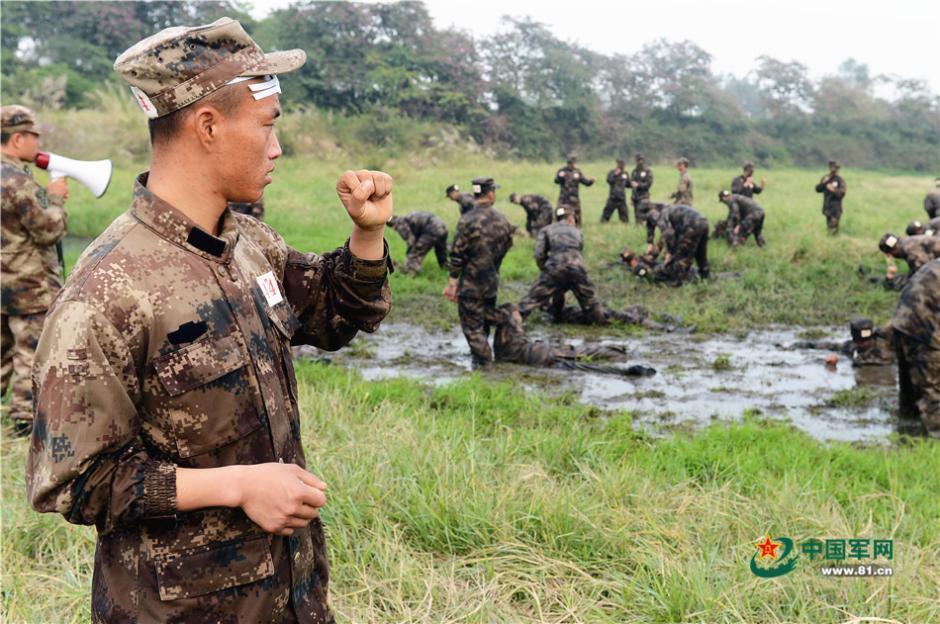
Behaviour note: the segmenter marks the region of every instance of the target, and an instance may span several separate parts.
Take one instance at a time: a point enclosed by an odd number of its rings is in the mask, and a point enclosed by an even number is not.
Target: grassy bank
[[[738,330],[775,324],[841,325],[854,316],[865,315],[882,322],[890,318],[897,296],[860,280],[855,271],[860,263],[882,273],[886,265],[876,243],[885,230],[901,233],[909,220],[923,218],[922,198],[931,185],[929,177],[843,170],[849,189],[841,234],[835,238],[828,237],[820,211],[821,197],[812,190],[821,172],[786,169],[757,172],[768,179],[768,188],[759,199],[767,213],[765,231],[768,247],[759,250],[752,244],[733,251],[722,243],[711,243],[709,251],[713,272],[739,272],[741,277],[676,289],[651,286],[635,279],[618,266],[609,266],[624,245],[641,246],[645,235],[642,228],[597,223],[608,190],[602,181],[581,191],[586,223],[586,261],[601,298],[616,308],[637,302],[658,311],[682,315],[705,331]],[[453,230],[458,217],[456,205],[444,198],[443,189],[454,181],[466,186],[474,175],[491,174],[502,184],[496,204],[515,224],[525,223],[522,209],[507,202],[512,191],[541,193],[555,201],[558,188],[552,183],[555,167],[547,164],[494,161],[475,154],[462,161],[439,161],[416,155],[398,159],[376,158],[375,162],[339,158],[326,162],[304,157],[285,158],[279,163],[274,184],[267,190],[268,221],[298,248],[321,250],[340,244],[349,233],[349,222],[332,189],[343,168],[367,166],[385,169],[396,178],[396,213],[425,210],[440,214]],[[456,323],[456,310],[439,295],[447,276],[428,258],[424,274],[414,279],[397,273],[391,277],[396,303],[391,317],[447,326]],[[75,236],[94,236],[128,205],[133,177],[144,165],[120,164],[108,195],[96,201],[74,184],[70,230]],[[503,264],[501,301],[520,299],[538,273],[532,258],[533,240],[519,237]],[[713,223],[726,214],[726,208],[716,200],[717,190],[729,185],[736,169],[693,168],[697,207]],[[675,188],[677,173],[668,165],[654,167],[653,200],[664,201]],[[602,179],[611,163],[594,162],[581,165],[584,172]],[[405,245],[393,231],[389,237],[394,258],[403,260]]]
[[[434,389],[405,380],[365,382],[355,372],[305,363],[299,368],[305,439],[311,468],[330,484],[330,500],[324,514],[331,546],[333,606],[343,622],[817,622],[849,622],[854,617],[876,617],[895,622],[930,622],[940,618],[940,513],[937,507],[940,455],[935,446],[921,441],[883,449],[820,444],[782,425],[749,419],[738,425],[715,425],[693,436],[654,440],[631,431],[629,415],[603,413],[565,401],[519,394],[512,386],[474,378]],[[60,517],[34,515],[24,501],[22,467],[26,443],[6,437],[3,443],[4,609],[9,622],[87,622],[94,532],[66,524]],[[748,563],[763,536],[894,539],[894,554],[894,578],[826,579],[804,557],[794,572],[776,579],[759,579],[748,570]]]

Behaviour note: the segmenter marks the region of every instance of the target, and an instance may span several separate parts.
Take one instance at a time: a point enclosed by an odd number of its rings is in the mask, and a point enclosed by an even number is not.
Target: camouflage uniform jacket
[[[934,236],[919,235],[905,238],[898,243],[898,247],[895,253],[895,257],[906,261],[909,267],[909,272],[912,274],[916,272],[927,263],[936,258],[940,258],[940,237]]]
[[[630,176],[624,168],[619,170],[615,168],[608,172],[607,177],[607,182],[609,186],[609,198],[620,200],[625,200],[626,194],[626,189],[630,184]]]
[[[940,189],[935,189],[927,194],[924,199],[924,208],[928,215],[931,219],[940,217]]]
[[[460,218],[450,252],[450,276],[458,279],[458,296],[471,299],[482,299],[493,298],[497,296],[499,282],[499,269],[504,256],[512,246],[513,227],[506,218],[489,203],[478,202],[475,208]]]
[[[691,206],[693,201],[693,183],[688,171],[681,173],[677,190],[672,196],[676,204]]]
[[[913,276],[901,294],[900,301],[891,322],[892,329],[934,350],[940,350],[940,259],[933,259]]]
[[[589,178],[585,178],[581,171],[576,167],[566,167],[557,170],[554,182],[560,186],[558,204],[561,205],[580,206],[580,199],[579,195],[580,185],[589,186],[593,185],[594,181]]]
[[[545,227],[539,233],[536,241],[534,254],[535,260],[540,269],[551,271],[556,266],[583,265],[583,233],[575,226],[562,221]]]
[[[650,189],[653,183],[653,172],[648,168],[641,168],[637,167],[631,173],[631,182],[637,182],[637,187],[632,188],[631,199],[637,201],[644,199],[648,199],[650,195]]]
[[[729,224],[733,226],[741,223],[747,217],[754,213],[763,212],[763,208],[752,199],[742,195],[732,194],[728,202],[729,214]]]
[[[647,242],[653,245],[655,238],[655,230],[659,227],[661,234],[661,240],[664,244],[666,249],[671,252],[674,248],[680,234],[705,221],[707,228],[707,222],[703,216],[689,206],[681,205],[668,205],[658,211],[651,212],[647,219]]]
[[[760,194],[763,190],[759,185],[745,186],[748,177],[743,175],[739,175],[732,180],[731,191],[732,194],[740,195],[749,198],[756,194]]]
[[[63,207],[64,197],[57,195],[49,195],[34,180],[28,168],[22,161],[4,154],[0,168],[2,175],[2,261],[0,265],[0,289],[3,314],[26,315],[44,312],[51,304],[56,294],[62,287],[61,267],[55,245],[66,236],[68,215]]]
[[[825,213],[830,210],[841,210],[841,204],[847,190],[845,181],[841,176],[828,174],[821,179],[815,188],[816,192],[823,193],[823,212]],[[831,182],[834,183],[834,190],[830,190],[827,185]]]
[[[94,621],[194,621],[257,622],[280,621],[290,596],[300,623],[327,619],[326,592],[328,570],[322,525],[318,519],[286,539],[266,533],[239,508],[210,508],[187,512],[177,511],[175,470],[273,462],[305,464],[290,344],[305,344],[336,351],[360,330],[373,332],[390,309],[386,258],[375,262],[355,258],[346,246],[322,255],[295,251],[270,227],[251,217],[224,212],[218,237],[210,235],[146,188],[146,173],[138,178],[132,204],[83,254],[51,310],[35,356],[36,416],[27,469],[28,494],[37,511],[62,513],[71,523],[96,525],[98,533],[92,604]]]
[[[459,205],[460,214],[461,216],[465,214],[474,208],[476,202],[473,195],[468,193],[460,193],[457,202]]]
[[[534,235],[544,227],[551,224],[553,219],[553,211],[551,203],[548,199],[540,195],[534,194],[528,194],[520,198],[520,204],[526,212],[526,230],[529,234]]]
[[[447,236],[447,227],[443,220],[431,212],[414,212],[396,218],[392,224],[392,228],[396,230],[405,241],[410,249],[423,234],[428,234],[438,238]]]

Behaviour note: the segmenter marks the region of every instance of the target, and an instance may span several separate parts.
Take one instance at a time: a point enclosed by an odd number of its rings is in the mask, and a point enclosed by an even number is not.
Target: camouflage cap
[[[303,65],[306,59],[305,51],[299,49],[266,53],[255,43],[238,22],[229,18],[222,18],[210,24],[193,27],[170,27],[135,44],[119,56],[114,63],[114,68],[130,86],[139,105],[149,118],[161,117],[180,109],[216,91],[238,77],[272,76],[292,71]]]
[[[635,155],[635,161],[638,162],[644,161],[644,157],[643,155],[638,153],[638,154]]]
[[[874,333],[874,325],[871,319],[865,317],[853,319],[850,323],[850,332],[853,340],[856,341],[870,339]]]
[[[687,166],[691,163],[690,162],[688,158],[684,157],[680,157],[680,158],[676,160],[676,165],[683,164]]]
[[[754,165],[752,162],[748,161],[743,164],[742,169],[743,170],[752,170],[754,169]]]
[[[492,177],[477,177],[472,180],[472,190],[475,196],[485,194],[492,190],[499,189],[500,185],[496,183]]]
[[[838,169],[840,168],[840,164],[835,160],[830,160],[829,162],[828,160],[828,165],[830,168],[834,168]]]
[[[728,190],[724,189],[723,189],[719,191],[718,195],[719,201],[723,201],[723,199],[730,196],[731,194]]]
[[[36,127],[36,120],[35,115],[32,110],[20,105],[8,105],[0,108],[0,125],[4,133],[29,132],[38,135],[39,133]]]
[[[445,196],[449,197],[451,193],[460,191],[460,187],[456,184],[452,184],[446,188],[445,191]]]
[[[571,206],[564,204],[560,204],[555,211],[556,220],[560,221],[565,219],[571,216],[575,216],[574,210]]]
[[[906,235],[909,236],[921,235],[927,230],[926,226],[918,220],[914,220],[909,223],[906,228]]]
[[[569,154],[567,157],[566,162],[571,163],[577,162],[577,155],[573,154]]]
[[[899,241],[898,237],[890,233],[886,233],[879,242],[879,250],[886,254],[892,254]]]

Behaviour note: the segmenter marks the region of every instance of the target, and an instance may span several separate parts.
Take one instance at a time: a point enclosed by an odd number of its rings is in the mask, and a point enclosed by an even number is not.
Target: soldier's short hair
[[[883,253],[893,255],[893,253],[896,248],[899,241],[898,237],[891,233],[886,233],[879,242],[879,248]]]
[[[163,116],[148,120],[148,131],[152,145],[172,139],[179,133],[185,121],[195,109],[194,105],[173,111]],[[216,108],[224,115],[229,116],[235,114],[244,100],[242,92],[236,89],[237,85],[230,85],[220,89],[201,99],[200,104],[208,104]]]

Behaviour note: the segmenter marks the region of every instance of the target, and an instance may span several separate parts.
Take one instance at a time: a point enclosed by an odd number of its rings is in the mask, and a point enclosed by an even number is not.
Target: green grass
[[[478,376],[435,388],[408,380],[366,382],[353,370],[307,364],[298,366],[309,466],[330,483],[330,501],[324,513],[332,564],[332,600],[342,622],[847,622],[866,617],[916,623],[940,620],[940,450],[921,440],[873,447],[819,443],[787,426],[747,416],[743,422],[653,439],[633,431],[631,417],[577,404],[570,395],[545,399]],[[639,302],[657,311],[680,315],[703,331],[739,331],[772,324],[837,325],[864,314],[881,323],[889,318],[898,296],[861,282],[854,273],[859,262],[879,271],[885,267],[875,244],[885,230],[901,231],[908,220],[922,217],[921,200],[931,181],[925,177],[844,170],[850,188],[841,236],[828,238],[814,185],[820,172],[788,169],[758,172],[770,180],[765,195],[767,248],[730,249],[717,243],[709,250],[714,272],[741,271],[742,277],[675,289],[647,286],[609,265],[623,244],[640,245],[640,228],[596,224],[607,192],[602,182],[583,191],[588,267],[602,298],[615,307]],[[2,444],[3,619],[10,622],[88,622],[94,531],[31,512],[24,499],[23,469],[26,444],[5,432]],[[510,191],[539,192],[555,200],[554,165],[489,161],[477,154],[462,161],[437,161],[421,156],[381,163],[396,179],[396,213],[430,209],[454,226],[458,208],[443,198],[443,187],[485,173],[502,183],[497,205],[517,224],[523,224],[522,210],[505,201]],[[350,225],[332,189],[341,170],[359,163],[292,158],[280,162],[267,198],[269,221],[297,248],[322,250],[342,243]],[[894,577],[887,579],[825,579],[809,564],[779,579],[760,580],[747,569],[757,541],[767,534],[796,538],[894,538]],[[393,319],[447,328],[456,324],[456,310],[439,295],[447,276],[429,260],[418,278],[392,274]],[[73,183],[70,226],[73,235],[93,237],[129,204],[131,177],[144,167],[120,166],[107,196],[98,202]],[[531,240],[518,238],[503,266],[500,300],[517,300],[536,276]],[[725,211],[714,195],[737,172],[731,169],[693,169],[699,209],[714,222]],[[660,164],[652,198],[662,200],[674,189],[675,171]],[[584,172],[602,178],[609,163],[583,163]],[[388,237],[394,258],[403,259],[404,243],[393,233]]]
[[[922,198],[931,185],[929,177],[844,170],[849,187],[841,234],[833,239],[827,235],[820,210],[821,198],[812,190],[820,172],[791,169],[759,171],[769,179],[767,191],[758,199],[767,211],[765,234],[769,246],[761,250],[751,243],[736,250],[714,241],[708,249],[713,272],[741,272],[741,278],[689,285],[683,288],[653,287],[627,274],[620,266],[611,266],[623,245],[642,246],[645,234],[642,228],[597,223],[607,192],[603,181],[582,190],[586,229],[586,257],[589,273],[602,299],[615,308],[639,302],[655,311],[681,315],[705,332],[747,329],[771,324],[842,325],[854,316],[870,316],[880,323],[890,318],[897,296],[859,279],[855,269],[861,263],[880,273],[886,266],[876,242],[885,231],[902,232],[908,220],[923,218]],[[555,165],[493,161],[476,154],[459,161],[435,161],[430,158],[384,159],[383,165],[395,178],[396,213],[427,210],[441,215],[453,231],[458,216],[456,205],[444,198],[443,189],[453,181],[465,185],[476,175],[491,174],[502,184],[496,204],[516,225],[525,223],[522,209],[507,202],[509,192],[538,192],[555,201],[558,189],[552,182]],[[269,222],[295,247],[320,251],[341,244],[351,227],[332,187],[343,169],[358,166],[357,162],[338,160],[327,162],[298,157],[281,160],[266,196]],[[440,295],[447,276],[431,259],[426,261],[424,273],[414,278],[396,272],[391,279],[395,302],[392,318],[444,327],[456,324],[456,309]],[[73,235],[93,237],[128,206],[133,175],[145,166],[119,166],[109,192],[102,200],[94,200],[74,183],[70,225]],[[532,240],[518,236],[502,267],[501,301],[519,300],[537,275]],[[692,169],[696,187],[696,207],[714,223],[727,212],[715,195],[737,172],[733,169]],[[672,166],[656,165],[653,200],[665,200],[674,189],[677,175]],[[611,165],[603,162],[583,163],[585,173],[602,178]],[[403,260],[405,245],[391,230],[388,236],[394,258]],[[72,252],[67,262],[72,266],[76,256]]]
[[[737,425],[716,424],[696,434],[654,440],[632,430],[629,415],[521,394],[515,386],[475,377],[434,389],[406,380],[365,382],[354,372],[331,366],[299,365],[305,440],[310,467],[330,484],[330,500],[324,512],[332,564],[332,601],[342,622],[847,622],[851,616],[888,618],[901,622],[926,622],[940,619],[940,515],[937,505],[940,453],[927,441],[869,449],[842,444],[823,445],[784,425],[749,418]],[[25,504],[22,466],[26,443],[6,437],[3,443],[4,607],[9,622],[87,622],[94,534],[91,529],[69,526],[59,517],[32,513]],[[753,576],[747,567],[757,541],[767,534],[795,539],[856,537],[894,540],[894,570],[892,579],[826,579],[806,560],[790,575],[768,581]]]

